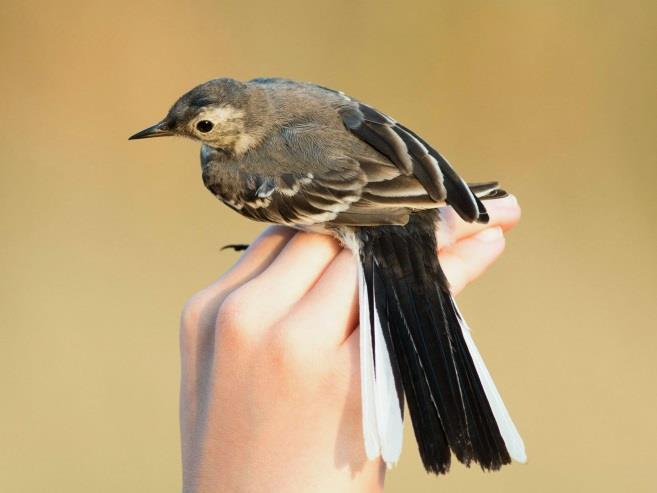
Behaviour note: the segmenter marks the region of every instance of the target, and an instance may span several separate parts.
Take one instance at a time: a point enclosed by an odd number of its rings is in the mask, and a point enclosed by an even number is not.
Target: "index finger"
[[[182,315],[181,326],[185,332],[195,334],[201,329],[212,327],[219,307],[223,301],[230,293],[243,285],[261,273],[271,264],[295,233],[293,229],[280,226],[273,226],[265,229],[252,243],[235,265],[210,285],[196,293],[186,304]]]

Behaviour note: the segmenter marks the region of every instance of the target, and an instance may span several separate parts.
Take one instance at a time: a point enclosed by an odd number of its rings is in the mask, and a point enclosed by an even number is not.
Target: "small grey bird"
[[[436,233],[439,207],[450,205],[466,221],[488,222],[488,216],[481,200],[505,196],[495,183],[466,184],[441,155],[414,132],[379,111],[340,92],[317,85],[276,78],[260,78],[245,82],[221,77],[198,86],[179,98],[162,121],[130,137],[136,139],[164,136],[186,136],[201,142],[202,179],[206,187],[230,208],[251,219],[334,235],[359,259],[360,341],[363,430],[366,455],[372,460],[380,455],[389,466],[399,459],[402,444],[404,397],[408,404],[419,449],[426,470],[435,473],[448,472],[452,451],[461,463],[477,462],[484,470],[495,470],[514,459],[522,463],[526,460],[523,442],[507,411],[450,292],[450,288],[436,256]]]

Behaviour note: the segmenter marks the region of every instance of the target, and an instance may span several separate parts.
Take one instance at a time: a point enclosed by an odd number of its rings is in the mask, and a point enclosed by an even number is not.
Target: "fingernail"
[[[474,238],[480,241],[485,242],[493,242],[499,240],[503,235],[503,230],[499,227],[494,227],[492,228],[488,228],[475,235]]]
[[[503,208],[516,207],[518,206],[518,202],[517,198],[513,195],[507,195],[507,196],[499,199],[495,199],[485,202],[486,208]]]

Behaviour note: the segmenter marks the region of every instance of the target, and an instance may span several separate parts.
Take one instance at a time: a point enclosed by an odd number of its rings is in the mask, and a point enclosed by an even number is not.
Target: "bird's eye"
[[[197,130],[203,133],[206,133],[211,131],[213,127],[214,126],[212,122],[207,120],[200,120],[196,125]]]

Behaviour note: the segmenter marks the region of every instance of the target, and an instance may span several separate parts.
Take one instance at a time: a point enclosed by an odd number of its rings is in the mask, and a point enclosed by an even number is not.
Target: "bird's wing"
[[[297,226],[307,226],[330,222],[361,198],[362,191],[367,179],[355,160],[345,159],[334,159],[330,164],[330,168],[319,171],[297,172],[285,172],[267,175],[243,171],[236,171],[229,176],[224,172],[220,179],[204,178],[207,187],[229,206],[244,215],[255,220]]]
[[[357,162],[349,159],[336,159],[331,162],[330,169],[312,172],[305,175],[282,175],[277,178],[277,191],[271,195],[271,201],[267,214],[283,219],[292,224],[305,226],[330,222],[360,199],[363,187],[366,179]]]
[[[313,148],[315,139],[309,139],[307,131],[299,132],[286,129],[272,135],[262,150],[251,153],[240,161],[225,160],[216,149],[206,146],[202,146],[201,155],[204,185],[228,206],[245,216],[255,220],[295,226],[308,226],[329,222],[361,198],[363,188],[368,178],[357,161],[347,156],[328,157],[324,147]]]
[[[420,201],[424,206],[415,208],[427,208],[428,200],[433,201],[436,208],[442,201],[452,206],[463,219],[469,221],[486,220],[485,209],[481,203],[465,182],[439,153],[416,134],[386,115],[367,105],[351,99],[352,104],[345,104],[339,111],[345,126],[350,132],[368,144],[392,162],[399,172],[399,177],[390,181],[383,180],[378,185],[368,186],[378,197],[388,191],[395,191],[402,187],[408,187],[415,183],[413,198],[407,203],[408,207],[414,207],[413,200]],[[417,188],[418,182],[424,190],[420,193]]]
[[[297,170],[297,184],[290,193],[279,193],[278,186],[271,202],[272,208],[293,206],[294,210],[303,210],[307,204],[314,205],[317,210],[305,215],[307,221],[330,223],[335,226],[347,225],[360,226],[387,225],[402,225],[407,223],[409,213],[415,210],[432,209],[445,205],[445,192],[432,198],[415,174],[404,174],[399,167],[365,143],[353,136],[344,126],[341,114],[324,114],[285,125],[273,139],[281,139],[267,149],[267,157],[271,168]],[[317,196],[321,196],[320,204]]]
[[[259,190],[257,200],[244,206],[256,208],[248,214],[262,220],[300,225],[327,223],[337,226],[402,225],[407,223],[409,213],[416,210],[433,209],[445,205],[448,192],[443,184],[444,178],[438,163],[415,137],[404,134],[407,144],[399,137],[395,141],[392,135],[402,131],[391,123],[365,123],[375,118],[371,115],[370,120],[362,120],[361,128],[378,124],[377,131],[393,140],[397,150],[390,158],[376,147],[357,142],[356,146],[344,146],[344,129],[334,129],[305,122],[295,125],[290,124],[281,131],[282,145],[286,156],[278,158],[275,150],[269,153],[277,161],[286,161],[285,166],[312,171],[305,173],[289,173],[265,179],[263,185],[239,188]],[[342,108],[339,114],[346,126],[352,119]],[[384,147],[383,141],[376,141],[380,149]],[[304,163],[300,168],[292,163]],[[463,187],[470,193],[469,188],[463,182]]]
[[[464,220],[486,222],[488,218],[485,207],[477,196],[454,170],[444,157],[419,136],[387,115],[339,91],[312,83],[303,83],[277,78],[251,80],[264,86],[273,85],[294,89],[301,97],[300,101],[302,105],[312,100],[321,101],[320,119],[325,123],[332,119],[323,112],[328,106],[337,111],[339,126],[344,128],[363,143],[368,144],[365,152],[348,153],[348,156],[359,162],[368,179],[363,191],[362,200],[353,204],[346,213],[339,215],[341,219],[358,225],[361,218],[370,217],[377,221],[383,220],[382,210],[389,209],[412,211],[439,207],[446,204],[451,205]],[[325,128],[328,132],[335,131],[334,124],[331,120]],[[315,121],[317,114],[310,111],[310,121]],[[373,222],[372,224],[390,224],[390,222]],[[400,224],[398,218],[391,224]],[[329,147],[333,142],[327,141]]]
[[[435,208],[439,205],[429,197],[420,183],[412,176],[403,176],[397,167],[361,143],[354,147],[344,142],[358,143],[342,127],[334,128],[315,123],[301,122],[286,125],[276,137],[281,140],[267,151],[267,159],[276,165],[269,168],[288,171],[265,180],[267,184],[260,195],[266,195],[266,204],[252,214],[261,216],[265,220],[305,226],[321,223],[329,223],[333,225],[367,225],[406,224],[411,209]]]

